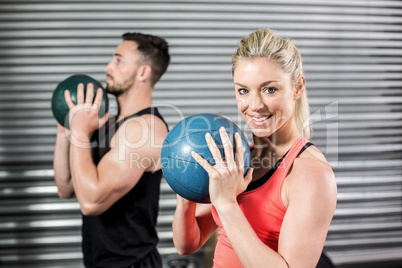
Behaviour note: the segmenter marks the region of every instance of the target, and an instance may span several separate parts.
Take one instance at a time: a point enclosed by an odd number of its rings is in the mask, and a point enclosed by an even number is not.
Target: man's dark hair
[[[126,33],[121,36],[124,41],[135,41],[138,45],[138,51],[143,55],[145,63],[150,65],[152,69],[151,82],[152,85],[155,85],[156,83],[166,71],[168,66],[170,62],[170,56],[168,50],[168,43],[163,38],[156,36],[146,34],[138,33]]]

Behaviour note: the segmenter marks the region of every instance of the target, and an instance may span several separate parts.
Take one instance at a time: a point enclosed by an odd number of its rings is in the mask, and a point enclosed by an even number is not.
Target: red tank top
[[[284,216],[287,209],[282,201],[281,194],[281,189],[289,169],[292,165],[295,159],[304,146],[309,142],[306,138],[300,137],[294,144],[283,159],[276,171],[272,175],[263,185],[253,190],[247,191],[239,195],[237,199],[240,208],[255,232],[262,242],[274,250],[278,251],[278,243],[279,235]],[[220,228],[218,240],[215,251],[214,262],[214,268],[239,268],[243,267],[234,250],[223,228],[216,209],[212,206],[212,214],[215,222]]]

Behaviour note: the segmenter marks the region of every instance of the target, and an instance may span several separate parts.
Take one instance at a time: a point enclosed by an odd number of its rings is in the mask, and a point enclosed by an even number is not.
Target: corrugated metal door
[[[314,132],[313,141],[325,152],[335,170],[339,187],[338,207],[326,244],[326,249],[337,265],[344,265],[356,262],[401,259],[402,245],[401,203],[402,181],[402,5],[402,1],[336,0],[279,0],[153,1],[112,1],[2,0],[0,4],[0,257],[3,267],[79,267],[81,263],[79,206],[75,200],[58,199],[53,179],[52,158],[56,130],[50,109],[52,91],[59,81],[74,73],[85,73],[104,82],[103,66],[109,61],[122,33],[129,31],[139,31],[164,36],[171,45],[172,63],[167,73],[156,87],[154,97],[172,128],[183,116],[204,112],[218,113],[229,116],[237,123],[241,122],[235,103],[231,74],[230,59],[239,39],[255,29],[266,27],[276,29],[279,35],[292,37],[303,54],[311,106]],[[176,197],[164,182],[158,229],[161,239],[160,250],[165,259],[176,252],[172,244],[171,223]],[[203,267],[201,257],[197,266]]]

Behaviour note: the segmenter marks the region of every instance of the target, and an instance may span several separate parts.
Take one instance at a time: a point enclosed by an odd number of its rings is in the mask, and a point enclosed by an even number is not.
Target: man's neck
[[[137,88],[129,90],[126,94],[121,95],[117,97],[117,101],[119,109],[119,113],[118,116],[123,116],[125,117],[136,113],[152,105],[152,88]]]

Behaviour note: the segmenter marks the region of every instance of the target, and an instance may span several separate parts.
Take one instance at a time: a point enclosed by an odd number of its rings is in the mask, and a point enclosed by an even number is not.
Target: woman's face
[[[263,58],[256,58],[251,60],[245,60],[239,63],[233,74],[235,86],[237,104],[243,118],[247,123],[256,137],[268,137],[279,130],[295,127],[293,117],[296,101],[299,96],[295,87],[291,80],[290,75],[284,72],[276,62]]]

